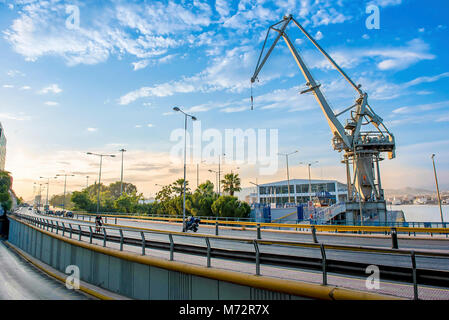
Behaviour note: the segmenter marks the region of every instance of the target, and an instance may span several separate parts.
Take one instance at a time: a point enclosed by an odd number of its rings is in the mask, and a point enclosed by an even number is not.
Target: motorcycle
[[[200,220],[199,218],[193,218],[189,220],[188,220],[186,224],[186,231],[191,230],[194,232],[197,232],[199,226]]]

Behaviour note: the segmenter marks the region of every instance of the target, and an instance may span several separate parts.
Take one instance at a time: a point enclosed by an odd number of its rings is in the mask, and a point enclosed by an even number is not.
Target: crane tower
[[[332,141],[333,149],[343,153],[342,163],[346,166],[348,192],[347,196],[345,216],[338,217],[349,223],[362,223],[367,219],[383,222],[387,221],[386,206],[381,181],[379,162],[384,159],[382,154],[387,153],[390,160],[395,157],[395,143],[394,136],[388,130],[384,124],[383,119],[376,114],[368,102],[368,94],[361,90],[361,85],[356,85],[350,78],[303,27],[290,14],[278,22],[269,27],[254,73],[251,79],[251,83],[255,82],[261,70],[281,37],[285,41],[297,64],[306,80],[306,89],[300,92],[301,94],[312,93],[316,99],[327,121],[333,135]],[[354,104],[337,113],[333,111],[322,92],[320,86],[313,77],[310,71],[288,36],[285,30],[292,21],[301,31],[326,58],[331,64],[356,91],[358,96]],[[270,31],[276,32],[277,34],[271,46],[265,54],[264,53]],[[337,118],[345,114],[347,118],[343,123]]]

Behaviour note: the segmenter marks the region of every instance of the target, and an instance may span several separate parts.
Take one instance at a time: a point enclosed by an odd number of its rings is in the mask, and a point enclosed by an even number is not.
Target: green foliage
[[[0,171],[0,204],[3,209],[5,213],[11,209],[12,205],[12,199],[10,194],[10,190],[12,185],[12,177],[11,177],[9,172],[5,171]]]
[[[241,191],[241,187],[240,186],[241,182],[238,174],[231,173],[227,174],[226,174],[224,178],[221,182],[223,186],[223,191],[229,193],[229,195],[233,196],[235,192]]]
[[[131,194],[124,193],[114,201],[114,207],[120,212],[124,212],[129,213],[136,212],[137,206],[139,202],[139,200],[143,199],[143,198],[142,194],[137,195],[137,193],[135,192]]]
[[[238,200],[237,197],[231,196],[221,196],[212,204],[211,209],[215,216],[224,217],[233,217],[244,218],[249,217],[250,211],[250,206],[246,203]]]
[[[64,202],[64,194],[60,194],[58,195],[53,195],[50,200],[50,205],[54,207],[61,207],[62,209]],[[64,208],[67,210],[73,210],[75,206],[75,204],[71,201],[71,197],[72,195],[69,191],[65,196],[65,203]]]

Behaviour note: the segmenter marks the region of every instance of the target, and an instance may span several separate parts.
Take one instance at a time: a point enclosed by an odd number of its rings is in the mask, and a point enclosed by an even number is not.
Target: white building
[[[331,203],[344,202],[347,198],[347,187],[346,185],[334,180],[322,180],[292,179],[289,181],[290,187],[290,203],[307,203],[312,197],[312,201],[316,197],[317,193],[325,193],[329,196]],[[263,184],[258,185],[258,198],[260,203],[270,203],[283,204],[289,202],[288,185],[288,180],[282,181]]]

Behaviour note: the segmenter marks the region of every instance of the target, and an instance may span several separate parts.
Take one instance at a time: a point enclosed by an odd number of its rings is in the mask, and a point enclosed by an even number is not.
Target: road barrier
[[[449,235],[449,228],[415,227],[401,227],[379,226],[338,225],[301,224],[277,223],[251,222],[245,221],[224,221],[200,218],[202,224],[210,224],[222,226],[247,227],[257,228],[257,224],[264,228],[283,228],[307,230],[316,229],[314,230],[322,232],[351,233],[384,233],[382,234],[391,233],[394,228],[397,233],[405,233],[412,234],[421,233],[433,235],[434,234],[444,234]],[[164,217],[137,216],[131,215],[123,215],[101,214],[102,217],[111,217],[127,219],[147,220],[169,222],[182,222],[182,218]],[[94,216],[97,214],[83,213],[75,213],[76,217]]]
[[[237,299],[241,300],[256,299],[280,299],[307,298],[333,300],[351,299],[392,300],[398,297],[360,291],[333,286],[324,286],[316,284],[247,274],[246,273],[210,268],[152,257],[131,252],[121,251],[72,239],[46,230],[49,225],[60,230],[68,226],[58,225],[51,219],[47,219],[18,215],[10,215],[11,235],[10,242],[37,259],[63,272],[67,265],[79,265],[86,272],[81,272],[81,280],[128,297],[144,299],[193,299]],[[141,239],[124,237],[124,243],[128,245],[141,245]],[[71,228],[75,234],[79,229],[84,240],[89,236],[90,228],[88,232],[85,223],[81,229]],[[115,242],[119,239],[107,231],[107,243]],[[94,239],[102,240],[104,235],[92,233]],[[154,241],[146,241],[145,246],[153,248]],[[175,242],[174,252],[180,251]],[[213,247],[209,256],[214,257]],[[262,263],[263,252],[259,254]],[[107,230],[117,229],[112,227]]]
[[[441,287],[449,287],[449,271],[417,268],[414,260],[416,256],[431,258],[449,259],[449,253],[422,250],[418,251],[410,250],[347,245],[334,245],[315,242],[307,242],[268,240],[228,237],[209,235],[191,234],[187,233],[140,228],[139,227],[106,225],[102,228],[103,234],[93,233],[91,227],[84,224],[78,224],[78,230],[73,228],[71,223],[68,227],[58,224],[52,219],[39,218],[25,215],[15,215],[20,219],[28,222],[42,229],[60,230],[64,233],[70,231],[70,238],[73,233],[78,233],[80,242],[83,237],[89,237],[89,244],[94,239],[103,240],[103,247],[107,247],[107,243],[120,243],[120,251],[123,251],[123,245],[140,246],[144,256],[147,249],[154,249],[170,251],[170,260],[174,260],[174,256],[176,252],[187,254],[205,256],[207,260],[207,266],[210,267],[211,258],[229,259],[244,262],[250,262],[255,264],[256,275],[260,275],[260,265],[264,264],[282,267],[289,267],[321,271],[323,276],[322,284],[327,285],[327,274],[330,272],[361,277],[365,277],[367,263],[329,259],[325,254],[330,250],[370,253],[375,254],[386,254],[410,257],[411,264],[409,267],[384,265],[377,263],[381,271],[383,279],[411,283],[416,287],[420,285],[431,285]],[[260,245],[309,249],[316,249],[320,251],[321,258],[312,258],[307,255],[303,256],[261,252]],[[250,244],[254,245],[254,251],[236,250],[231,251],[217,247],[211,247],[210,239]],[[203,239],[205,245],[190,245],[173,241],[173,236],[178,236]],[[146,240],[145,234],[156,234],[168,236],[169,241]],[[125,237],[123,231],[130,233],[135,232],[140,237]],[[115,235],[110,233],[119,232],[120,236]],[[417,298],[418,291],[416,289],[415,298]]]

